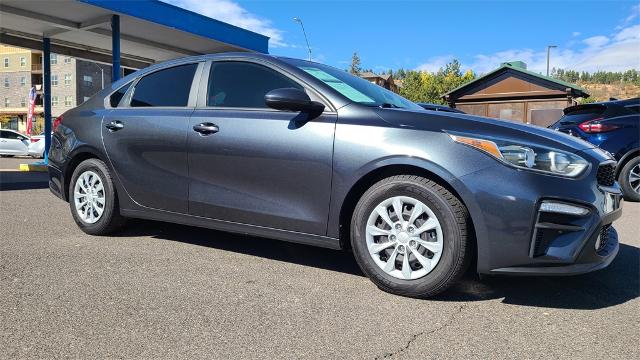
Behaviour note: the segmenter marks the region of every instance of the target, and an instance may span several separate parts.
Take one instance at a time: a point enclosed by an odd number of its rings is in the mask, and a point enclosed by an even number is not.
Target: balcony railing
[[[35,63],[31,65],[31,70],[34,71],[42,71],[42,64],[40,63]]]

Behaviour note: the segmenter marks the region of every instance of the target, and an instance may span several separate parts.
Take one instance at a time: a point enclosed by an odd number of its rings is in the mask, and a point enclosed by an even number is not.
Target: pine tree
[[[354,52],[352,56],[351,64],[349,70],[350,73],[354,75],[359,75],[362,71],[360,58],[357,52]]]

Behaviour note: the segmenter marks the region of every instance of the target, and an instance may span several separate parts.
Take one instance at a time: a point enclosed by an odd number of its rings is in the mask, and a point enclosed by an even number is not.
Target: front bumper
[[[501,164],[457,179],[456,189],[465,189],[459,193],[469,210],[477,237],[478,259],[478,272],[484,274],[529,275],[573,275],[597,270],[608,266],[617,254],[619,248],[618,235],[612,223],[622,215],[622,194],[616,182],[611,186],[599,186],[596,168],[579,179],[570,179],[511,169]],[[587,209],[588,213],[578,216],[541,211],[541,204],[546,201],[565,203]],[[601,159],[595,158],[595,167]],[[587,159],[590,154],[580,154]]]

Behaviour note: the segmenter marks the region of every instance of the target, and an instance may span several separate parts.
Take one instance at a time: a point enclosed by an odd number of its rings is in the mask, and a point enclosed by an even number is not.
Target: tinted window
[[[282,88],[295,88],[302,89],[302,87],[287,77],[275,71],[264,66],[250,63],[240,62],[220,62],[212,64],[209,81],[207,106],[230,107],[263,108],[267,108],[264,98],[267,93],[272,90]]]
[[[0,137],[7,139],[15,139],[22,140],[23,138],[22,136],[16,133],[9,131],[2,131],[2,136]]]
[[[130,106],[135,107],[164,106],[167,107],[182,107],[187,106],[191,87],[197,64],[189,64],[174,67],[158,71],[150,74],[142,78],[135,86]]]
[[[640,105],[634,105],[630,106],[627,106],[627,110],[628,109],[634,112],[639,113],[640,113]]]
[[[132,83],[131,82],[126,85],[122,87],[115,92],[110,96],[110,106],[113,107],[117,107],[121,100],[124,96],[127,91],[130,87]]]
[[[602,115],[606,109],[606,107],[599,105],[588,105],[586,106],[578,106],[575,110],[568,112],[559,120],[561,125],[566,125],[580,123],[590,120],[593,120],[603,116]]]

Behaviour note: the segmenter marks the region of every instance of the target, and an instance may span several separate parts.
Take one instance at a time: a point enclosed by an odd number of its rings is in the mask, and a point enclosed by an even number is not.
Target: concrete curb
[[[20,164],[19,170],[21,171],[30,172],[47,172],[47,165],[42,163],[35,163],[31,164]]]

